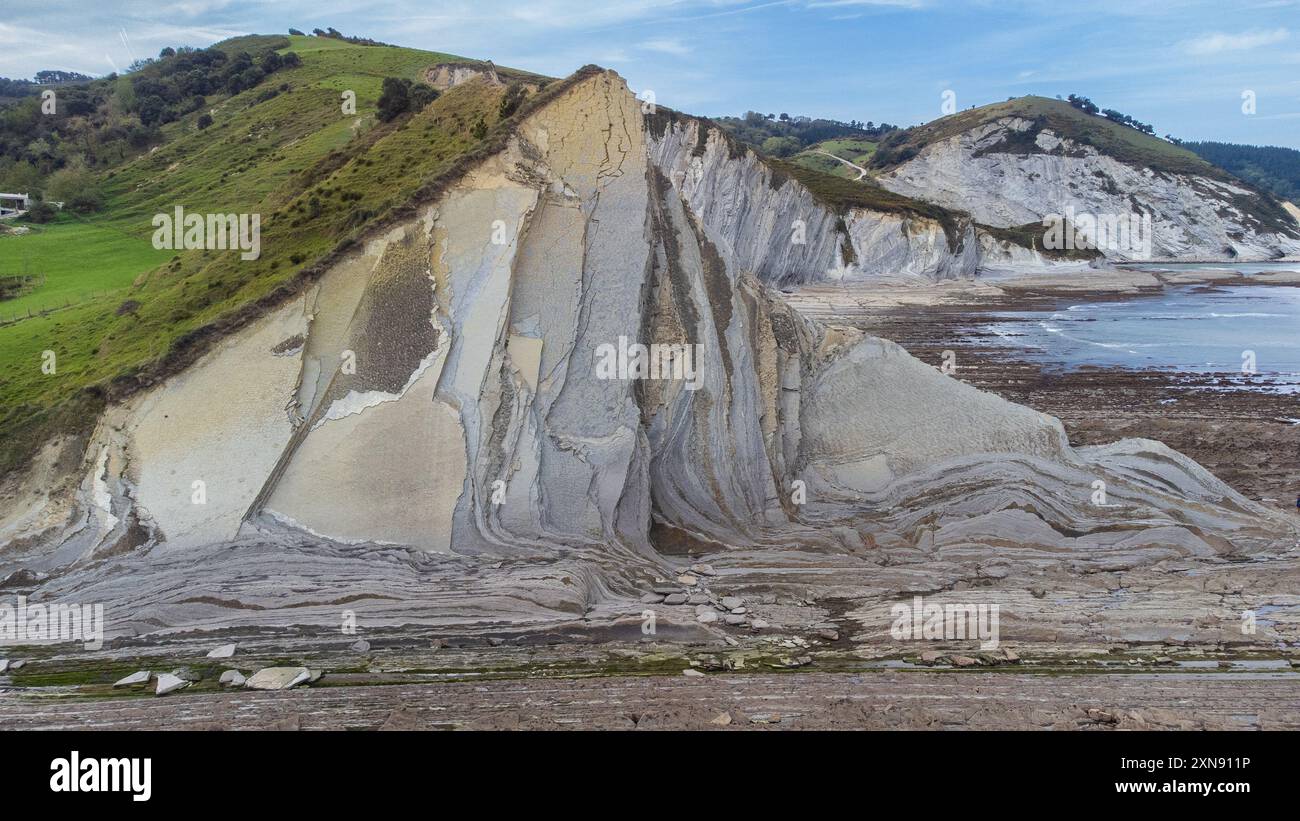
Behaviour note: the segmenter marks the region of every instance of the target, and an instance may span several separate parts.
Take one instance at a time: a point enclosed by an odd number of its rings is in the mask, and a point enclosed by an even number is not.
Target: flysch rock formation
[[[1282,203],[1283,208],[1293,217],[1298,224],[1300,224],[1300,206],[1288,201]]]
[[[454,62],[440,64],[425,71],[425,80],[436,89],[444,90],[475,79],[482,79],[494,85],[503,85],[502,81],[491,63],[483,63]]]
[[[1105,447],[1071,448],[1058,420],[975,389],[915,359],[891,342],[803,317],[772,286],[816,274],[839,252],[834,223],[790,179],[775,189],[746,156],[730,158],[718,139],[662,128],[612,72],[587,69],[524,119],[504,148],[402,221],[382,227],[300,295],[220,342],[192,367],[105,413],[72,480],[58,481],[68,444],[51,443],[0,510],[0,580],[41,599],[106,602],[109,636],[241,626],[335,625],[343,608],[375,625],[593,625],[640,617],[639,597],[703,556],[725,570],[726,584],[870,599],[950,588],[960,580],[1054,573],[1070,578],[1178,564],[1209,569],[1295,558],[1297,529],[1287,519],[1243,498],[1190,460],[1153,441],[1127,440]],[[600,367],[605,352],[625,344],[692,345],[680,378],[623,378]],[[795,212],[807,218],[807,244],[795,251],[781,245]],[[717,629],[696,624],[693,609],[663,621],[692,635]],[[1123,604],[1089,613],[1090,624],[1130,618]],[[857,243],[870,233],[863,214],[845,219]],[[1164,617],[1181,620],[1176,599]]]
[[[885,275],[939,280],[973,276],[978,268],[980,246],[970,220],[954,214],[955,227],[949,231],[935,218],[849,207],[842,215],[821,203],[806,188],[783,177],[752,151],[706,121],[661,110],[650,117],[650,150],[653,163],[673,182],[710,241],[719,248],[730,267],[759,274],[765,281],[783,286],[815,280],[853,280]],[[791,241],[797,232],[802,242]]]
[[[1023,117],[1009,115],[931,143],[912,158],[877,178],[880,184],[894,192],[967,213],[979,224],[1005,229],[1040,222],[1047,216],[1068,214],[1111,215],[1147,214],[1151,216],[1152,238],[1149,256],[1145,248],[1123,245],[1098,249],[1110,260],[1193,261],[1218,260],[1257,261],[1300,257],[1300,219],[1279,210],[1277,219],[1263,219],[1251,204],[1257,193],[1226,181],[1193,174],[1177,174],[1131,165]],[[991,255],[989,266],[1015,267],[1016,260],[1000,260]]]

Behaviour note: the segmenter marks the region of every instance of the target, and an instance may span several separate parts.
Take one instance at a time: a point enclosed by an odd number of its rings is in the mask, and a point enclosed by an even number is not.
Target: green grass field
[[[31,233],[24,235],[0,235],[0,275],[23,274],[44,275],[44,285],[35,291],[15,299],[0,302],[0,323],[11,317],[83,301],[98,293],[112,292],[129,287],[138,275],[167,261],[174,253],[153,249],[148,234],[138,235],[128,234],[109,224],[87,223],[62,215],[56,222],[42,226],[32,226]]]
[[[865,167],[876,151],[877,143],[873,141],[847,138],[829,140],[813,145],[792,157],[791,161],[807,168],[851,180],[857,179],[858,174],[855,170],[820,152],[825,152],[841,158],[860,166]]]
[[[942,140],[1000,118],[1012,116],[1035,120],[1059,134],[1090,145],[1126,163],[1172,173],[1196,174],[1224,180],[1228,175],[1190,151],[1156,137],[1082,111],[1065,101],[1036,96],[1026,96],[948,115],[912,130],[903,146],[918,151],[926,145]]]
[[[197,111],[165,127],[163,145],[107,171],[102,178],[107,201],[103,210],[84,222],[67,215],[26,235],[0,237],[0,273],[45,273],[45,286],[17,299],[0,302],[0,319],[41,307],[72,305],[0,327],[0,475],[22,463],[50,434],[91,424],[109,386],[156,363],[188,336],[232,316],[363,232],[367,224],[406,204],[419,188],[481,142],[472,135],[477,122],[495,125],[502,89],[472,82],[449,90],[421,112],[382,124],[373,116],[384,76],[416,77],[435,64],[461,57],[411,49],[357,45],[316,37],[286,38],[239,38],[238,45],[255,51],[259,43],[287,41],[303,64],[239,95],[209,99],[214,125],[198,131]],[[156,251],[152,246],[152,217],[178,206],[195,213],[255,213],[261,216],[261,257],[242,261],[237,251]],[[57,374],[44,374],[40,367],[42,351],[57,353]],[[356,114],[342,113],[341,91],[356,92]],[[259,95],[284,83],[287,89],[259,102]]]

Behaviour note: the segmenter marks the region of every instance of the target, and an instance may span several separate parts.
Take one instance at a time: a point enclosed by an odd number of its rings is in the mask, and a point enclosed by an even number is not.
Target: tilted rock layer
[[[778,174],[751,150],[743,147],[708,122],[689,117],[651,116],[650,141],[651,160],[672,182],[708,237],[735,269],[756,273],[771,283],[787,284],[822,279],[864,279],[874,275],[909,276],[935,280],[974,275],[979,264],[979,247],[971,221],[962,219],[952,235],[934,218],[851,207],[840,215],[817,200],[806,188]]]
[[[1257,193],[1229,182],[1193,174],[1174,174],[1128,164],[1022,117],[1006,116],[928,145],[914,157],[878,179],[891,191],[968,213],[977,223],[1002,228],[1041,222],[1047,216],[1073,213],[1093,215],[1150,215],[1152,239],[1149,250],[1135,243],[1097,249],[1114,260],[1264,260],[1300,256],[1300,222],[1286,212],[1262,216]]]
[[[982,563],[1003,554],[1027,565],[1133,566],[1180,558],[1219,560],[1271,555],[1295,546],[1294,527],[1238,495],[1188,459],[1152,441],[1127,441],[1103,448],[1071,449],[1059,421],[966,385],[913,358],[893,343],[804,319],[768,286],[804,278],[840,253],[834,220],[791,181],[774,189],[747,157],[733,158],[711,137],[700,155],[686,149],[699,135],[654,129],[620,79],[606,72],[589,74],[525,119],[508,145],[406,221],[376,232],[307,292],[216,346],[196,366],[105,414],[84,461],[84,478],[67,500],[48,493],[5,510],[0,571],[23,567],[50,574],[49,591],[140,599],[155,626],[274,618],[285,596],[306,596],[331,619],[313,584],[344,602],[368,596],[419,602],[418,619],[516,620],[586,612],[635,593],[682,552],[733,551],[753,568],[882,550]],[[607,351],[641,343],[694,352],[680,376],[603,369]],[[924,260],[947,239],[914,229],[907,259]],[[793,212],[806,219],[807,243],[794,251],[784,241]],[[855,243],[874,230],[870,213],[846,219]],[[927,272],[957,262],[937,252]],[[393,622],[413,616],[393,603]],[[299,602],[292,617],[318,612]],[[1098,481],[1110,495],[1096,504]]]

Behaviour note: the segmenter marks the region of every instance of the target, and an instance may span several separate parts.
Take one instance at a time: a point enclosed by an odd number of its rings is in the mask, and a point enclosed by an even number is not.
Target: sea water
[[[1191,286],[1169,287],[1157,295],[1098,302],[1069,301],[1043,310],[997,312],[990,330],[1004,343],[1023,348],[1030,359],[1071,370],[1086,366],[1171,370],[1224,376],[1222,387],[1239,387],[1272,392],[1300,393],[1300,287],[1263,285],[1255,286]]]

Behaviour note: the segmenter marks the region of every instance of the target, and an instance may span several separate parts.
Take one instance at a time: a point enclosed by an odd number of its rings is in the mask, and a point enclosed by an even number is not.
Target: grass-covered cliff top
[[[105,205],[91,216],[65,215],[24,235],[0,235],[0,269],[17,268],[45,276],[45,286],[24,297],[35,315],[0,327],[0,476],[22,463],[54,432],[84,432],[107,401],[125,396],[193,360],[214,339],[243,324],[294,293],[367,230],[409,207],[409,202],[464,169],[467,157],[480,156],[502,140],[500,101],[506,89],[484,82],[469,82],[446,91],[424,109],[381,123],[375,112],[385,77],[419,80],[426,69],[442,62],[469,62],[453,55],[397,47],[355,44],[323,37],[238,38],[213,47],[234,52],[271,44],[281,53],[296,52],[302,61],[237,94],[209,94],[203,107],[164,125],[161,145],[97,173]],[[171,213],[175,205],[197,213],[261,214],[261,255],[257,260],[242,261],[238,251],[198,250],[157,251],[152,244],[154,214]],[[44,351],[55,351],[57,367],[53,375],[42,370]],[[343,112],[343,92],[355,92],[356,113]],[[0,322],[20,312],[0,303]],[[563,84],[553,83],[534,98],[547,96]],[[198,119],[206,114],[213,122],[200,130]]]
[[[1048,128],[1058,135],[1092,147],[1125,163],[1168,173],[1193,174],[1219,179],[1229,179],[1227,173],[1191,152],[1167,141],[1097,115],[1088,114],[1065,101],[1036,96],[1026,96],[955,113],[905,131],[897,132],[881,146],[874,159],[877,168],[890,168],[902,163],[930,144],[944,140],[991,122],[1008,117],[1018,117],[1034,121],[1042,128]],[[1028,153],[1033,149],[1023,145],[1020,149]]]
[[[704,152],[710,132],[725,141],[731,158],[736,160],[749,151],[772,171],[771,184],[778,188],[791,179],[806,188],[816,200],[837,214],[842,215],[851,209],[856,208],[934,219],[942,224],[951,248],[957,248],[962,223],[967,216],[944,207],[891,192],[869,179],[856,181],[795,162],[770,157],[746,145],[712,119],[685,114],[657,105],[655,112],[647,115],[648,128],[653,136],[662,137],[668,127],[675,124],[684,127],[692,123],[699,124],[694,150],[697,155]]]

